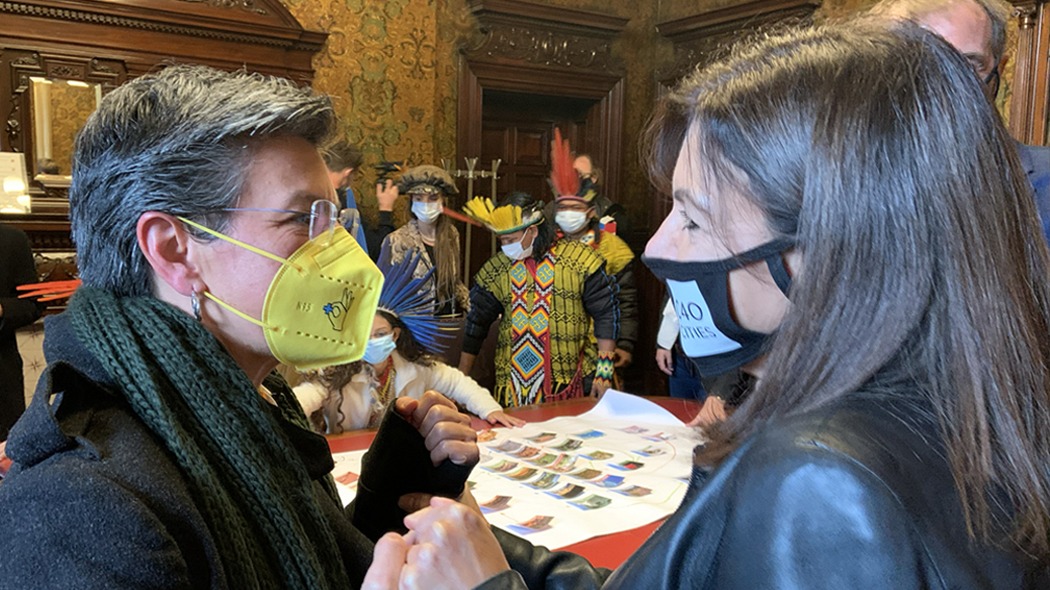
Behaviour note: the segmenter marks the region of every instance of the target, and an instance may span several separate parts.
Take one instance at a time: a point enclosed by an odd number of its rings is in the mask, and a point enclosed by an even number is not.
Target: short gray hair
[[[264,139],[280,136],[298,136],[319,147],[335,128],[330,99],[283,79],[240,71],[230,73],[203,66],[178,65],[131,81],[108,94],[77,136],[74,153],[73,178],[69,193],[73,239],[76,245],[80,273],[84,284],[108,289],[118,295],[150,295],[153,287],[150,268],[137,243],[136,228],[139,217],[149,210],[188,217],[206,218],[211,226],[220,229],[227,223],[226,215],[215,211],[237,205],[255,147]]]
[[[1012,6],[1003,0],[881,0],[870,10],[870,14],[881,16],[893,15],[915,20],[920,19],[928,15],[940,12],[945,9],[960,3],[970,2],[982,8],[988,16],[991,27],[990,46],[997,65],[1001,60],[1005,50],[1007,24],[1012,12]]]

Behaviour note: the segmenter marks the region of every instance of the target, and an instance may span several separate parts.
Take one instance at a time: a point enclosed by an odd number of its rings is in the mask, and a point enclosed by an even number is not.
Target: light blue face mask
[[[411,211],[418,220],[424,223],[430,224],[435,222],[441,214],[443,210],[443,205],[439,202],[423,202],[413,201],[411,207]]]
[[[375,365],[381,363],[387,359],[397,347],[392,333],[386,335],[369,339],[364,353],[362,359],[364,362]]]
[[[523,234],[521,240],[513,243],[501,245],[502,252],[509,258],[513,260],[523,260],[532,254],[533,246],[531,244],[528,248],[524,248],[522,245],[528,230],[526,230],[526,234]]]

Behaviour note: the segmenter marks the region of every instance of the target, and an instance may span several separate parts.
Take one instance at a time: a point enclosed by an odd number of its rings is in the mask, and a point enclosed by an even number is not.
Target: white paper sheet
[[[610,390],[596,407],[581,416],[557,418],[512,429],[500,428],[480,433],[481,460],[469,479],[474,495],[493,525],[547,547],[558,548],[601,535],[632,529],[664,518],[676,509],[684,494],[691,466],[692,449],[699,441],[699,435],[661,407],[643,398]],[[348,503],[356,489],[356,478],[364,451],[336,454],[335,474],[344,501]]]

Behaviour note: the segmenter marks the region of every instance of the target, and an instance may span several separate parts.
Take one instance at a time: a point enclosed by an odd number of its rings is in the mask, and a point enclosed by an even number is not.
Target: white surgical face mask
[[[577,232],[587,224],[589,217],[587,213],[580,211],[565,210],[556,212],[555,220],[564,233],[571,234]]]
[[[439,217],[443,210],[443,205],[439,202],[426,202],[414,201],[411,206],[411,211],[418,220],[424,223],[431,224]]]
[[[369,339],[362,360],[367,363],[374,365],[381,363],[387,359],[397,347],[392,333],[386,335]]]
[[[522,244],[527,234],[527,230],[526,232],[519,241],[514,243],[501,245],[501,250],[505,255],[513,260],[522,260],[532,255],[533,247],[532,243],[528,248],[523,248]]]

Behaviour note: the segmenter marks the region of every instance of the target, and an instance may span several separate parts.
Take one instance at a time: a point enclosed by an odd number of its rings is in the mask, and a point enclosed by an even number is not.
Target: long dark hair
[[[459,280],[459,269],[460,245],[458,232],[449,218],[442,214],[436,222],[435,232],[434,263],[436,268],[435,279],[437,301],[442,302],[454,300]],[[442,198],[447,201],[447,196]]]
[[[700,460],[715,464],[773,419],[813,410],[848,395],[890,395],[917,390],[939,423],[970,533],[990,539],[997,500],[1006,500],[1015,519],[1008,527],[1014,542],[1042,560],[1050,557],[1050,326],[1050,262],[1029,187],[1007,131],[988,104],[969,64],[944,41],[912,24],[863,21],[780,34],[765,39],[690,77],[664,104],[647,131],[653,181],[666,189],[682,145],[696,148],[690,160],[719,186],[735,188],[759,206],[775,236],[793,240],[802,255],[802,269],[793,279],[789,297],[792,304],[769,347],[763,375],[751,396],[727,421],[711,430]]]

